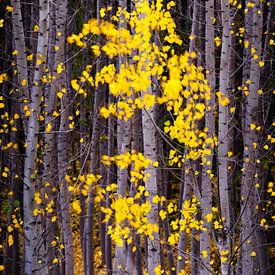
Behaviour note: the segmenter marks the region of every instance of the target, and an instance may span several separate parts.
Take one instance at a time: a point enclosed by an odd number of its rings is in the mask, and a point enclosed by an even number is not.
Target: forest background
[[[275,187],[274,182],[274,96],[275,92],[274,79],[274,3],[270,0],[183,0],[171,1],[121,0],[87,1],[12,0],[0,2],[0,164],[0,272],[4,274],[230,274],[273,274],[275,257],[274,236],[275,219],[274,206]]]

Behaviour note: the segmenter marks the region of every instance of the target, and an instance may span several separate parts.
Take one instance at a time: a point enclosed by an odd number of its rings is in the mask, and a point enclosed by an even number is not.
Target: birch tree
[[[205,61],[206,69],[208,72],[206,76],[208,81],[209,86],[211,91],[208,110],[207,110],[205,118],[205,126],[207,129],[207,135],[210,140],[213,140],[215,133],[215,119],[214,115],[215,97],[216,76],[215,75],[215,53],[214,36],[215,38],[213,21],[215,8],[213,0],[207,0],[205,8],[205,35],[206,39],[205,44]],[[211,225],[211,221],[207,221],[207,215],[212,212],[212,182],[210,174],[213,174],[213,151],[211,154],[206,156],[206,162],[204,165],[202,172],[201,195],[202,193],[202,216],[205,222],[205,227],[206,231],[203,231],[200,236],[200,251],[201,259],[204,265],[200,266],[200,274],[208,274],[209,270],[211,270],[210,261],[211,231],[212,227]],[[213,143],[209,142],[206,148],[212,151],[213,149]],[[205,267],[207,267],[207,271]]]
[[[37,236],[36,231],[36,220],[33,215],[34,207],[34,202],[36,171],[37,146],[38,144],[39,118],[41,110],[41,101],[42,91],[39,85],[43,74],[45,70],[45,63],[47,52],[49,21],[49,1],[40,1],[39,18],[40,31],[38,37],[36,59],[36,65],[34,75],[33,85],[31,91],[31,101],[29,106],[30,114],[28,124],[26,142],[27,143],[24,171],[24,191],[23,195],[24,213],[24,232],[25,236],[24,255],[25,256],[24,263],[24,270],[25,274],[32,274],[37,266],[38,256],[36,249],[38,249],[37,243],[41,236]]]
[[[231,245],[231,236],[230,232],[231,228],[230,211],[230,196],[229,194],[231,186],[228,180],[228,162],[229,140],[229,135],[228,137],[229,130],[228,119],[229,121],[228,107],[226,102],[223,104],[219,104],[219,119],[218,142],[218,158],[219,180],[219,195],[221,214],[223,221],[223,229],[220,236],[219,235],[218,245],[220,253],[227,253],[227,258],[230,257]],[[222,27],[223,25],[222,34],[221,59],[220,67],[219,88],[222,97],[228,98],[229,96],[228,86],[229,74],[229,60],[230,48],[232,47],[230,37],[230,4],[226,1],[221,1],[222,19]],[[221,270],[222,274],[228,274],[228,259],[221,264]]]
[[[260,88],[260,78],[261,72],[259,62],[261,62],[262,50],[262,26],[263,22],[262,9],[262,3],[259,1],[255,1],[255,5],[253,9],[253,24],[251,48],[255,50],[253,59],[251,59],[250,72],[249,94],[247,95],[246,112],[244,135],[243,175],[241,192],[243,200],[241,210],[241,214],[242,230],[240,234],[241,238],[241,273],[251,273],[255,272],[256,265],[255,258],[251,256],[255,248],[255,236],[253,232],[257,222],[256,217],[255,209],[257,202],[255,186],[257,177],[255,177],[256,173],[257,160],[259,153],[257,146],[257,142],[259,138],[257,131],[251,131],[251,127],[258,124],[260,115],[259,110],[259,96],[258,92]]]

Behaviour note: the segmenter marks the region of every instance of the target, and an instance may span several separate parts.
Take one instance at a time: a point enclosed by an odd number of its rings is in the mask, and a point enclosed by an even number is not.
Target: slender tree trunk
[[[211,153],[205,156],[205,163],[202,169],[202,181],[201,185],[202,203],[202,217],[204,221],[204,227],[206,230],[201,233],[200,238],[200,258],[203,263],[200,268],[200,274],[206,275],[209,274],[209,269],[211,272],[210,259],[211,224],[211,221],[207,221],[206,216],[212,212],[212,181],[209,174],[212,174],[213,164],[213,144],[209,143],[206,145],[206,149],[210,149]],[[215,58],[214,35],[214,27],[213,23],[214,13],[214,0],[207,0],[205,8],[205,23],[206,21],[205,30],[205,59],[206,69],[208,72],[206,76],[208,81],[208,84],[210,88],[210,99],[207,104],[211,110],[206,110],[205,121],[205,126],[207,129],[207,136],[211,139],[213,139],[215,135],[215,119],[214,115],[215,97],[215,88],[216,84],[215,73]]]
[[[43,183],[45,202],[45,206],[51,205],[51,207],[46,207],[52,211],[46,211],[46,238],[47,262],[52,263],[55,257],[54,248],[51,244],[55,237],[57,233],[57,224],[52,222],[52,217],[57,215],[55,208],[52,202],[56,202],[57,198],[55,192],[52,192],[52,188],[56,187],[55,182],[59,180],[55,172],[57,168],[57,153],[56,134],[53,132],[56,130],[56,126],[54,122],[53,112],[56,108],[56,102],[55,104],[56,96],[55,85],[47,87],[44,94],[45,102],[45,112],[44,119],[45,125],[51,124],[53,128],[49,131],[45,131],[44,136],[44,157]],[[48,65],[50,70],[53,70],[55,63],[55,58],[56,56],[54,46],[56,42],[56,2],[50,4],[50,21],[49,36],[48,59]],[[50,271],[56,274],[58,270],[58,268],[55,264]]]
[[[99,146],[100,132],[99,109],[103,106],[102,97],[106,88],[105,85],[98,84],[100,85],[95,89],[94,103],[93,110],[93,116],[91,146],[91,152],[90,169],[89,169],[92,174],[98,174],[99,152]],[[87,216],[85,226],[85,241],[86,245],[85,268],[85,274],[90,275],[94,275],[94,194],[93,185],[89,185],[88,197]],[[97,19],[100,20],[100,10],[104,5],[104,1],[97,0]],[[99,72],[103,67],[105,65],[103,59],[98,59],[96,65],[96,71]],[[101,36],[98,39],[98,44],[102,45]]]
[[[45,68],[45,61],[40,65],[36,65],[34,76],[34,84],[31,95],[30,112],[26,142],[27,143],[24,172],[24,195],[23,199],[24,211],[24,232],[25,238],[24,255],[25,259],[24,264],[24,270],[25,274],[32,274],[37,266],[37,246],[37,242],[40,237],[36,235],[36,220],[33,215],[34,207],[34,203],[33,199],[35,191],[36,168],[37,148],[38,140],[39,120],[38,120],[41,111],[40,102],[41,104],[42,89],[36,84],[41,82],[40,81],[43,72]],[[36,58],[37,62],[41,57],[45,59],[47,54],[49,19],[49,5],[48,1],[41,1],[40,2],[39,20],[40,26],[40,31],[38,39]]]
[[[118,119],[117,124],[117,142],[118,154],[122,154],[127,152],[130,150],[131,140],[131,124],[130,120],[126,121]],[[124,240],[122,248],[116,244],[115,263],[115,269],[118,274],[124,274],[126,270],[127,262],[127,252],[126,243]],[[118,196],[126,197],[127,188],[128,184],[128,169],[118,169],[117,174],[117,182],[118,188],[117,192]],[[121,66],[126,65],[127,60],[125,56],[120,56],[118,61],[119,65],[118,72]],[[121,16],[119,23],[119,28],[127,28],[126,19],[125,21],[124,16]],[[119,6],[123,10],[127,9],[127,0],[119,0]]]
[[[90,128],[90,124],[88,122],[88,118],[87,116],[88,112],[88,108],[87,99],[82,96],[79,98],[80,104],[80,138],[83,142],[79,144],[81,155],[81,169],[80,173],[85,175],[88,171],[88,165],[87,161],[89,152],[87,151],[88,146],[87,137],[88,137],[87,133]],[[83,259],[84,266],[85,266],[86,260],[85,236],[85,223],[86,203],[86,199],[82,192],[85,183],[81,181],[80,199],[80,203],[81,211],[79,220],[80,234],[81,244]],[[87,0],[85,4],[85,23],[91,18],[92,0]],[[88,64],[90,59],[89,57],[90,53],[88,49],[85,49],[83,56],[83,70],[85,70]]]
[[[177,273],[185,269],[186,265],[186,261],[187,257],[186,250],[188,242],[188,236],[185,230],[181,230],[180,233],[178,248],[178,256],[177,269]],[[182,201],[182,208],[183,210],[184,202],[190,199],[192,195],[193,191],[193,190],[190,177],[191,177],[191,173],[189,170],[188,172],[184,171],[184,189]],[[184,219],[183,215],[181,215],[181,219]],[[185,168],[187,167],[186,165]]]
[[[11,5],[13,6],[12,19],[13,33],[15,50],[19,51],[16,56],[17,70],[18,83],[20,88],[20,97],[29,100],[30,98],[30,94],[28,90],[29,87],[28,82],[28,75],[26,53],[26,49],[24,29],[21,8],[21,0],[15,1],[16,0],[11,0]],[[21,104],[20,108],[21,116],[23,121],[23,125],[25,133],[27,136],[28,119],[25,115],[23,108],[25,104]],[[21,85],[23,80],[26,80],[26,85],[23,86]]]
[[[224,106],[219,103],[219,119],[218,142],[219,140],[218,149],[218,160],[219,182],[219,189],[220,203],[221,215],[224,219],[223,222],[223,229],[221,234],[218,238],[218,247],[220,253],[227,253],[226,258],[228,259],[221,263],[221,274],[228,274],[229,268],[228,264],[231,253],[231,238],[230,231],[231,227],[230,212],[230,184],[228,180],[228,156],[227,154],[229,150],[229,124],[228,126],[229,116],[228,105]],[[220,75],[219,90],[225,97],[229,98],[228,84],[229,78],[229,61],[231,44],[230,33],[230,9],[229,2],[223,0],[221,3],[223,32],[222,39],[221,59],[220,68]]]
[[[70,103],[71,101],[70,90],[67,77],[71,73],[69,69],[69,63],[64,70],[56,76],[57,80],[57,88],[56,92],[64,89],[66,90],[61,99],[61,108],[60,123],[58,137],[58,162],[60,193],[60,200],[62,223],[62,234],[64,242],[65,258],[65,271],[66,275],[74,274],[74,259],[72,225],[70,207],[70,197],[68,187],[68,183],[65,178],[65,177],[69,170],[70,152],[71,144],[70,146],[69,131],[69,120],[68,118],[71,113]],[[57,45],[59,48],[55,66],[55,70],[60,63],[65,64],[65,34],[68,11],[67,1],[58,2],[58,14],[56,19],[57,23]]]
[[[143,137],[144,155],[146,159],[149,159],[155,162],[157,161],[156,146],[156,139],[155,126],[153,122],[154,118],[154,108],[153,106],[150,110],[142,109],[142,117]],[[157,186],[157,182],[156,169],[152,164],[148,169],[145,170],[145,174],[150,173],[151,175],[145,183],[146,190],[149,192],[148,200],[152,206],[150,211],[148,215],[148,219],[149,223],[158,225],[158,205],[151,200],[158,194]],[[153,234],[154,238],[153,240],[148,237],[148,271],[150,275],[154,273],[155,268],[160,264],[160,252],[159,233],[157,232]],[[152,94],[151,88],[149,87],[146,93]]]
[[[262,55],[261,53],[263,20],[262,11],[262,4],[260,1],[256,0],[253,10],[253,30],[252,43],[251,47],[255,49],[254,57],[251,59],[250,76],[249,93],[247,97],[246,114],[244,133],[244,144],[243,167],[244,168],[242,181],[241,194],[243,198],[241,209],[241,222],[242,226],[240,234],[240,239],[243,243],[241,249],[241,270],[242,274],[251,274],[255,272],[255,257],[251,257],[251,253],[255,250],[255,235],[251,234],[256,223],[255,216],[255,186],[257,178],[255,178],[256,171],[256,162],[259,153],[259,149],[253,145],[259,139],[257,131],[250,128],[252,124],[258,125],[259,119],[259,96],[258,91],[260,87],[260,69],[259,62]],[[246,239],[250,239],[250,243],[247,242]],[[256,54],[258,58],[255,57]]]

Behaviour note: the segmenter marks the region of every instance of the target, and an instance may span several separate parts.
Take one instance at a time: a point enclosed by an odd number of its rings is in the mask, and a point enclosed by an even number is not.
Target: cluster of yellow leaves
[[[100,109],[101,115],[106,118],[112,114],[122,120],[129,120],[133,115],[135,109],[150,109],[156,104],[166,104],[167,110],[171,112],[175,117],[173,124],[167,124],[164,130],[172,139],[176,139],[186,147],[186,158],[191,159],[196,159],[205,155],[205,137],[208,129],[199,130],[196,123],[203,118],[207,109],[207,102],[210,97],[210,89],[204,76],[202,67],[197,67],[189,61],[197,57],[195,52],[176,55],[171,47],[172,44],[182,45],[182,40],[175,34],[175,24],[169,10],[174,4],[173,0],[165,7],[161,0],[159,0],[149,5],[148,1],[141,0],[136,2],[134,10],[130,13],[124,10],[118,9],[114,19],[122,18],[130,25],[133,35],[129,30],[105,21],[96,22],[95,18],[83,25],[82,31],[78,34],[72,34],[68,39],[68,43],[74,43],[81,47],[87,47],[91,35],[102,35],[106,38],[106,42],[101,48],[97,45],[91,45],[92,52],[97,56],[104,52],[109,58],[120,56],[124,61],[117,69],[114,64],[105,65],[96,75],[94,82],[88,71],[81,76],[81,84],[88,80],[92,85],[108,84],[110,93],[117,98],[116,102]],[[157,79],[162,92],[160,96],[152,95],[150,91],[153,79]],[[152,35],[155,31],[164,36],[164,44],[152,43]],[[72,87],[80,94],[87,94],[78,80],[72,80]],[[218,95],[219,100],[222,105],[228,105],[228,99]],[[208,140],[208,144],[214,144],[213,140]],[[108,9],[103,10],[104,17]],[[127,61],[130,55],[132,60]]]
[[[146,181],[147,179],[150,175],[149,173],[145,174],[144,171],[146,169],[151,165],[151,166],[156,167],[158,166],[158,162],[154,162],[150,159],[146,159],[142,153],[132,150],[131,152],[127,152],[120,155],[115,156],[111,157],[111,156],[104,155],[101,160],[103,164],[107,165],[111,165],[111,163],[115,163],[121,170],[128,168],[131,164],[130,178],[130,182],[137,184],[140,180]]]
[[[92,184],[95,192],[96,191],[97,185],[96,185],[101,178],[103,176],[99,175],[95,175],[91,173],[87,174],[79,175],[79,177],[78,178],[74,177],[73,178],[68,175],[64,176],[69,185],[69,192],[75,194],[77,197],[80,193],[86,197],[88,194],[89,188]],[[79,212],[79,202],[74,201],[72,205],[72,206],[75,211],[75,212]],[[102,192],[99,189],[98,192]]]
[[[109,220],[113,214],[115,219],[115,224],[108,226],[108,233],[111,237],[119,246],[123,246],[123,241],[127,241],[127,244],[131,244],[134,238],[135,234],[145,235],[149,237],[150,239],[154,239],[154,233],[158,231],[158,224],[152,224],[148,221],[147,216],[151,209],[151,205],[149,201],[142,202],[140,199],[143,196],[147,196],[149,195],[144,186],[139,186],[136,195],[133,197],[122,197],[114,198],[109,208],[101,208],[101,211],[105,213],[105,222]]]
[[[198,230],[202,230],[202,227],[203,221],[196,218],[196,216],[198,209],[199,202],[195,196],[194,196],[189,200],[184,201],[183,207],[181,211],[182,216],[181,219],[176,218],[178,219],[172,220],[170,224],[172,231],[168,239],[168,242],[172,245],[174,245],[178,243],[179,236],[181,231],[185,231],[188,235],[190,233],[192,229]],[[169,206],[168,208],[168,213],[172,210],[169,211]]]

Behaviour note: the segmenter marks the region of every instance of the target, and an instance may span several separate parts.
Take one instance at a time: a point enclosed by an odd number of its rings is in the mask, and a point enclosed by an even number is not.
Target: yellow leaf
[[[39,209],[34,209],[33,214],[34,217],[39,216],[37,215],[41,212],[40,211]]]
[[[57,264],[58,263],[58,259],[56,258],[54,258],[53,263],[53,264]]]
[[[38,32],[40,28],[39,27],[38,25],[35,25],[33,29],[35,31],[33,32]]]
[[[51,123],[48,123],[46,129],[46,133],[49,133],[51,131],[52,127]]]
[[[23,87],[27,85],[27,80],[25,79],[23,79],[21,83],[21,84]]]
[[[247,48],[248,48],[249,44],[249,41],[244,41],[244,47]]]
[[[163,210],[160,210],[159,215],[162,220],[164,220],[166,218],[167,212]]]
[[[221,38],[220,37],[216,37],[215,36],[214,41],[217,47],[219,47],[221,44]]]
[[[103,18],[106,14],[106,8],[101,8],[100,11],[100,17]]]
[[[235,107],[231,107],[230,109],[230,113],[234,113],[236,108]]]
[[[12,12],[13,11],[13,7],[8,5],[7,7],[6,5],[6,9],[8,12]]]
[[[255,257],[256,256],[256,252],[254,251],[252,251],[251,254],[252,257]]]
[[[82,213],[81,212],[81,209],[79,201],[73,201],[72,206],[73,210],[78,214]]]
[[[62,62],[60,62],[57,67],[57,73],[60,74],[63,70],[64,72],[64,67]]]
[[[254,130],[256,127],[256,125],[254,124],[250,124],[250,130]]]
[[[269,149],[269,146],[267,144],[262,147],[267,150]]]
[[[4,173],[3,171],[2,176],[6,178],[8,177],[8,174],[5,172]]]
[[[11,235],[9,235],[8,238],[8,245],[11,246],[14,244],[13,236]]]
[[[203,258],[207,258],[207,256],[208,254],[206,250],[202,250],[201,255],[202,253]]]
[[[153,203],[158,204],[156,203],[160,202],[160,198],[157,194],[152,200]]]
[[[12,225],[11,227],[9,224],[8,228],[7,228],[9,233],[13,231]]]
[[[3,271],[5,269],[4,265],[0,265],[0,271]]]
[[[31,55],[28,55],[26,59],[28,60],[26,61],[31,61],[33,58],[33,54],[29,54]]]

